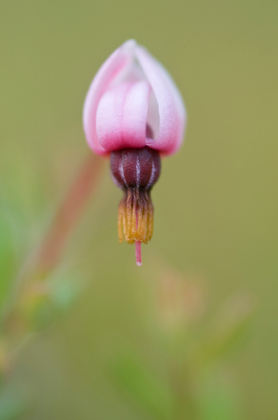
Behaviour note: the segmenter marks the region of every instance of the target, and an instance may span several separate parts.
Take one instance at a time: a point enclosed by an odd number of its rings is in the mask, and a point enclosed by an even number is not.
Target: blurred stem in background
[[[11,362],[9,357],[28,333],[32,332],[30,316],[33,309],[43,300],[48,298],[49,290],[47,283],[44,281],[58,265],[62,256],[63,252],[71,233],[78,222],[85,206],[94,193],[100,180],[101,171],[104,161],[91,153],[84,162],[72,183],[67,194],[61,203],[49,227],[37,248],[29,257],[26,261],[13,285],[14,287],[13,292],[7,302],[2,313],[1,329],[0,367],[2,375],[10,369]]]

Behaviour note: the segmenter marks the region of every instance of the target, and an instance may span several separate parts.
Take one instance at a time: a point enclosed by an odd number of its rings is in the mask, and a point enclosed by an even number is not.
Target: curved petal
[[[146,126],[150,88],[149,84],[144,79],[143,81],[132,83],[122,83],[107,91],[102,97],[99,103],[96,115],[96,130],[98,139],[100,144],[104,150],[109,151],[117,150],[128,147],[135,148],[140,148],[146,146]]]
[[[105,154],[108,152],[100,145],[96,132],[96,113],[99,101],[103,95],[107,90],[113,81],[119,74],[133,59],[136,46],[136,42],[132,40],[126,42],[111,55],[100,68],[92,82],[87,95],[86,98],[83,111],[83,124],[86,138],[89,145],[97,154]]]
[[[185,107],[181,96],[174,82],[171,77],[160,63],[153,58],[143,47],[137,46],[135,52],[135,54],[145,74],[147,80],[150,84],[156,98],[158,104],[159,120],[159,133],[157,139],[147,139],[147,145],[152,148],[160,151],[165,154],[171,154],[178,150],[181,145],[183,138],[185,126],[186,114]]]

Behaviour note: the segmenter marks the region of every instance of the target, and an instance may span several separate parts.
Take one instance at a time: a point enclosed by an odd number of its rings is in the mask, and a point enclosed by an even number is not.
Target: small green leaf
[[[30,294],[25,297],[25,312],[31,322],[32,328],[36,330],[40,330],[47,327],[67,311],[76,299],[80,290],[75,280],[69,277],[67,273],[61,272],[61,269],[42,282],[38,282],[35,288],[34,284]]]
[[[238,420],[241,418],[240,411],[240,404],[232,382],[229,378],[222,374],[220,375],[211,372],[208,376],[201,387],[202,391],[201,392],[199,405],[200,413],[200,420]]]
[[[153,375],[144,365],[144,364],[129,355],[122,355],[112,367],[112,373],[113,377],[125,392],[131,396],[135,400],[146,410],[151,414],[156,416],[159,419],[168,419],[172,418],[173,406],[173,399],[170,391],[164,383]]]
[[[206,364],[211,363],[221,358],[234,348],[237,343],[242,339],[248,330],[254,313],[254,304],[253,299],[249,296],[238,295],[230,300],[217,315],[216,319],[214,321],[210,326],[205,334],[205,336],[198,345],[198,348],[192,358],[199,363],[197,364]]]
[[[14,266],[15,252],[14,248],[12,230],[9,219],[3,210],[0,213],[0,303],[4,301],[7,294],[9,290],[10,281],[14,270]]]
[[[15,420],[20,418],[27,409],[27,402],[22,396],[22,398],[11,395],[8,393],[2,392],[0,398],[0,420]]]

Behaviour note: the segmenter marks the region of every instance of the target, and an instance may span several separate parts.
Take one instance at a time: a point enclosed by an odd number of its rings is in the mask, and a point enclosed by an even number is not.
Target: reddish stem
[[[68,239],[70,233],[75,226],[90,196],[95,189],[98,183],[100,175],[100,171],[103,161],[95,155],[91,155],[86,160],[64,199],[59,207],[47,233],[43,240],[38,253],[36,263],[35,265],[43,271],[51,269],[58,261]]]
[[[70,234],[78,221],[81,214],[88,200],[98,184],[103,160],[94,155],[90,155],[80,169],[69,190],[58,209],[54,218],[39,247],[37,252],[28,259],[22,269],[15,284],[15,290],[11,297],[11,301],[7,303],[7,307],[3,310],[3,330],[12,328],[14,323],[20,323],[20,319],[17,319],[17,305],[23,297],[31,291],[32,287],[36,287],[36,281],[46,276],[55,266],[59,261]]]

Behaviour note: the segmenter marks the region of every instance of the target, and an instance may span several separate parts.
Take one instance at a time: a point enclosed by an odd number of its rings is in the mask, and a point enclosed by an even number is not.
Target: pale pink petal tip
[[[142,264],[141,247],[141,242],[139,241],[135,241],[135,252],[136,262],[137,266],[141,266]]]
[[[97,73],[92,82],[85,100],[83,118],[84,130],[87,141],[92,150],[98,154],[107,154],[112,151],[127,148],[141,148],[145,146],[155,149],[165,155],[173,154],[179,149],[183,141],[186,122],[186,112],[182,97],[172,78],[161,64],[144,48],[139,45],[133,40],[129,40],[121,46],[106,60]],[[146,136],[147,128],[153,135]]]

